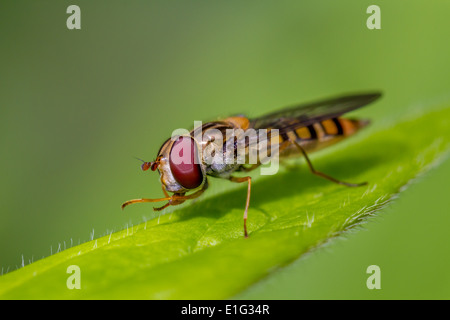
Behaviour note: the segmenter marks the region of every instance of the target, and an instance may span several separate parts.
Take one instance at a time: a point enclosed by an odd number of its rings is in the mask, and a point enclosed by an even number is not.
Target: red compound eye
[[[187,189],[194,189],[201,185],[203,181],[203,174],[198,159],[198,150],[195,141],[190,137],[180,136],[174,143],[170,152],[169,161],[171,171],[176,181],[182,186]]]

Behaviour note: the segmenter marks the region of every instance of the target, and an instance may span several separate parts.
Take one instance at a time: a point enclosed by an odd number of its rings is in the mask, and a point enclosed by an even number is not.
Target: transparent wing
[[[256,129],[271,129],[269,128],[279,129],[280,134],[321,121],[341,116],[343,114],[364,106],[378,99],[382,95],[378,91],[371,93],[343,96],[326,100],[294,106],[257,118],[250,120],[250,127]]]

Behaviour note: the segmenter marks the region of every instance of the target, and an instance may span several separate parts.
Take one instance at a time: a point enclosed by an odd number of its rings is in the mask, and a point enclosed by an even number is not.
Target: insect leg
[[[160,207],[153,207],[154,211],[160,211],[166,208],[171,205],[175,205],[180,204],[185,201],[184,200],[180,202],[176,203],[173,200],[173,195],[172,197],[168,194],[164,185],[162,185],[162,190],[166,197],[169,197],[170,199],[164,206]],[[185,193],[181,194],[182,195],[185,195],[183,194]]]
[[[240,178],[236,177],[230,177],[229,180],[233,182],[239,182],[237,183],[244,182],[248,182],[248,187],[247,196],[246,205],[244,213],[244,218],[243,216],[244,222],[244,235],[247,239],[248,235],[246,223],[248,214],[248,210],[250,201],[251,187],[251,177],[249,176]]]
[[[142,199],[137,199],[129,200],[123,203],[122,205],[122,209],[123,209],[127,206],[131,204],[137,203],[148,202],[157,202],[169,200],[172,198],[170,197],[165,197],[167,198],[149,199],[144,198]]]
[[[208,185],[207,181],[206,180],[202,188],[194,193],[187,196],[185,196],[183,192],[183,194],[175,194],[169,197],[166,190],[163,186],[163,191],[166,196],[167,194],[167,197],[163,198],[153,199],[148,199],[144,198],[140,199],[135,199],[127,201],[122,204],[122,209],[131,204],[137,203],[148,202],[153,202],[168,201],[168,203],[163,206],[158,208],[154,208],[155,211],[159,211],[169,206],[170,205],[177,205],[182,203],[186,200],[193,199],[198,197],[207,189]]]
[[[199,190],[191,194],[186,196],[187,195],[174,194],[171,199],[175,201],[179,200],[183,200],[182,201],[194,199],[200,196],[208,187],[208,181],[206,180],[202,188]]]
[[[165,185],[160,185],[162,186],[162,190],[165,196],[168,197],[169,197],[169,194],[167,192],[165,187],[163,186]]]
[[[168,203],[161,207],[157,208],[153,207],[154,211],[158,211],[162,210],[171,205],[178,205],[183,203],[187,200],[189,200],[194,199],[198,197],[206,190],[208,186],[207,182],[205,182],[205,183],[201,189],[197,191],[192,194],[186,196],[184,193],[179,194],[175,194],[169,199]]]
[[[155,208],[154,206],[154,211],[160,211],[164,209],[170,205],[171,205],[171,201],[170,199],[168,203],[161,207]],[[162,186],[162,190],[166,197],[172,198],[171,197],[167,192],[163,184]]]
[[[172,204],[171,201],[172,200],[168,200],[170,201],[161,207],[153,207],[154,211],[160,211],[164,209]]]
[[[301,152],[305,158],[311,172],[314,174],[329,180],[335,183],[343,185],[350,187],[357,187],[365,185],[367,185],[367,182],[360,183],[356,184],[352,183],[344,182],[334,178],[326,174],[319,171],[315,170],[306,152],[295,140],[291,140],[292,143],[296,145],[296,146]]]

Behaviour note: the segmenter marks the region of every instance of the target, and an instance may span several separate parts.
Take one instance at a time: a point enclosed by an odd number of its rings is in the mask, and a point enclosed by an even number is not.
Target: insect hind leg
[[[247,196],[245,209],[243,218],[244,222],[244,237],[247,238],[248,238],[247,224],[246,224],[248,216],[248,210],[250,201],[251,185],[251,178],[250,176],[244,177],[235,177],[231,176],[229,179],[230,181],[239,183],[243,182],[247,182],[248,183]]]
[[[309,168],[312,173],[335,183],[349,187],[358,187],[362,186],[367,185],[367,182],[359,183],[350,183],[339,180],[328,175],[322,172],[316,170],[313,166],[305,150],[294,140],[290,140],[300,151],[305,158]]]

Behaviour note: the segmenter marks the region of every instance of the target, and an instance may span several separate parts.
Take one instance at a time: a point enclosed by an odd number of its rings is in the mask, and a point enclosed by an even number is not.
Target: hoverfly
[[[236,172],[246,172],[255,169],[262,163],[261,159],[250,166],[235,161],[219,165],[206,161],[206,154],[202,152],[214,145],[216,151],[222,152],[221,156],[226,158],[235,152],[236,142],[230,144],[224,141],[215,142],[215,135],[209,137],[206,133],[213,129],[222,133],[230,129],[241,129],[245,132],[251,129],[266,129],[269,133],[268,144],[277,144],[279,158],[295,155],[303,156],[311,172],[316,175],[342,185],[350,187],[362,186],[368,183],[350,183],[341,181],[317,170],[313,166],[307,154],[336,143],[354,134],[370,122],[366,120],[341,118],[343,114],[364,106],[378,99],[382,95],[376,91],[372,93],[344,96],[287,108],[258,118],[250,119],[244,116],[235,116],[216,121],[203,124],[200,129],[208,138],[200,141],[194,138],[194,130],[187,135],[181,135],[167,140],[160,149],[155,160],[150,162],[143,161],[140,169],[145,170],[159,171],[162,188],[165,197],[156,199],[135,199],[127,201],[122,204],[122,209],[133,203],[168,201],[163,206],[153,209],[157,212],[171,205],[178,205],[188,200],[197,198],[208,188],[207,176],[216,177],[239,183],[247,183],[247,195],[244,213],[244,236],[248,237],[247,224],[247,214],[250,202],[251,184],[251,176],[237,177],[232,174]],[[190,160],[185,163],[174,162],[174,150],[180,147],[190,150],[187,155]],[[269,135],[275,128],[278,134],[275,140]],[[245,141],[246,153],[250,150],[249,146],[252,142]],[[168,191],[174,194],[169,196]]]

